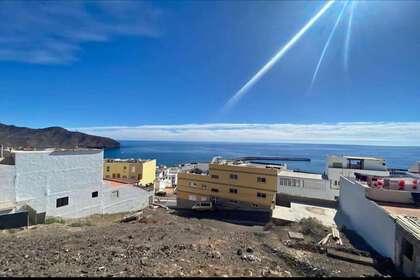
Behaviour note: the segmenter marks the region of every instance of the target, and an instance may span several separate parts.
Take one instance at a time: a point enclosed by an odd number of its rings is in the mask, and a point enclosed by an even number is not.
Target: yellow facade
[[[153,184],[156,176],[156,160],[147,160],[143,161],[137,160],[120,160],[104,159],[104,178],[107,179],[134,180],[141,185]]]
[[[274,207],[277,184],[277,169],[273,168],[265,168],[252,166],[248,166],[225,164],[209,164],[209,175],[201,175],[190,173],[182,173],[178,174],[177,197],[187,200],[204,201],[209,200],[213,197],[226,199],[232,201],[244,202],[252,205],[259,206]]]

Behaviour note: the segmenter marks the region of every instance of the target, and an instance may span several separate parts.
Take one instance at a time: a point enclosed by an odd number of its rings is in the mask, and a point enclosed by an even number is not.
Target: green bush
[[[318,219],[311,217],[309,218],[305,218],[301,219],[299,223],[301,227],[301,232],[306,235],[308,235],[323,236],[328,230],[328,228],[323,225],[322,224]]]

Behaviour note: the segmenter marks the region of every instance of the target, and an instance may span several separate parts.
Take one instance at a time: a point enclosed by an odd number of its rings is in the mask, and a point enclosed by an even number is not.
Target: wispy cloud
[[[420,122],[349,122],[347,123],[336,123],[330,124],[326,123],[314,124],[231,124],[227,123],[211,124],[158,125],[126,126],[95,127],[75,128],[70,130],[77,130],[82,132],[124,140],[150,140],[205,141],[248,142],[318,143],[341,144],[377,145],[406,146],[420,146]]]
[[[78,60],[78,55],[84,42],[104,42],[118,36],[158,36],[157,21],[161,12],[151,7],[149,3],[137,1],[63,1],[21,1],[0,1],[0,60],[13,61],[41,64],[67,64]]]

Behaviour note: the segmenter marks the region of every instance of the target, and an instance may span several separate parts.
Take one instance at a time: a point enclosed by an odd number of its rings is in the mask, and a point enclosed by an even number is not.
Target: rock
[[[286,276],[287,277],[292,277],[292,275],[289,271],[285,271],[283,272]]]
[[[248,247],[246,250],[246,252],[251,253],[255,252],[254,251],[251,247]]]
[[[254,255],[250,254],[245,254],[247,255],[243,255],[241,258],[241,259],[252,262],[257,261],[261,261],[260,258],[259,258]]]

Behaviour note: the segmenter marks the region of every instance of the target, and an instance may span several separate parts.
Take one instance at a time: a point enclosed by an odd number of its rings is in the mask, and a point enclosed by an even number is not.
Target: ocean
[[[187,142],[157,141],[120,141],[121,145],[120,149],[110,149],[105,151],[105,158],[119,158],[123,159],[130,158],[156,159],[158,165],[174,166],[181,163],[194,162],[209,162],[215,156],[222,156],[227,159],[249,156],[303,157],[310,158],[311,162],[286,162],[289,168],[311,172],[316,172],[320,173],[324,172],[326,156],[331,155],[369,156],[384,158],[387,162],[388,167],[395,168],[407,169],[420,159],[420,147],[404,147],[345,145],[317,144],[301,144],[231,143]]]

